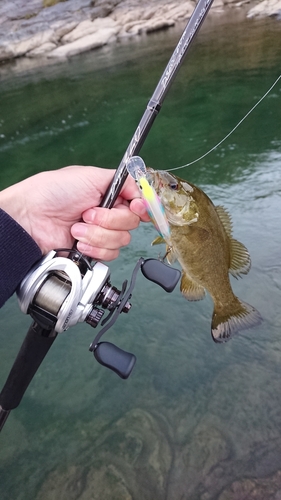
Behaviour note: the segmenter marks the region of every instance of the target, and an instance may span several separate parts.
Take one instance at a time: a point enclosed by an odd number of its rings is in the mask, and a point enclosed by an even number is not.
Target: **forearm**
[[[27,232],[11,217],[0,208],[0,238],[1,242],[0,249],[0,308],[5,302],[15,291],[21,281],[35,262],[41,258],[42,254],[40,249],[35,242]]]

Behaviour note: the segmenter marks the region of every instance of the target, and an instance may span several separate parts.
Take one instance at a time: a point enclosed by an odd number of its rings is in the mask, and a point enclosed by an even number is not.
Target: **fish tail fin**
[[[212,321],[212,336],[214,341],[218,343],[228,342],[238,331],[256,326],[262,322],[262,318],[259,312],[252,306],[242,301],[235,297],[235,303],[233,308],[233,305],[230,312],[228,315],[225,311],[221,314],[217,312],[215,306]]]

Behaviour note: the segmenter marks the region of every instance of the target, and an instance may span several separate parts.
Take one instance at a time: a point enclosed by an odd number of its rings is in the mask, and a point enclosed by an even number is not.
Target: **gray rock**
[[[123,38],[167,28],[181,21],[186,21],[191,15],[195,6],[195,0],[162,0],[71,0],[61,1],[50,7],[44,9],[42,0],[31,0],[27,3],[23,0],[14,0],[12,9],[10,0],[1,0],[0,11],[0,61],[4,61],[18,57],[32,57],[43,56],[63,58],[96,48],[116,40]],[[276,16],[281,18],[281,0],[265,0],[249,10],[248,17]],[[211,12],[217,13],[228,7],[242,5],[247,0],[215,0]],[[107,21],[101,29],[98,25],[102,19]]]
[[[96,32],[78,39],[77,40],[58,47],[47,54],[48,58],[67,58],[92,49],[100,47],[108,43],[113,40],[117,32],[116,28],[104,28]]]
[[[115,34],[117,34],[119,30],[119,26],[113,19],[109,18],[98,18],[93,21],[89,19],[83,21],[77,25],[74,29],[64,36],[62,37],[61,42],[64,44],[73,42],[84,37],[95,33],[98,34],[98,32],[106,29],[110,29],[114,30]]]
[[[248,18],[259,17],[257,18],[272,16],[280,17],[281,15],[281,0],[264,0],[256,5],[251,9],[250,10],[247,15]]]

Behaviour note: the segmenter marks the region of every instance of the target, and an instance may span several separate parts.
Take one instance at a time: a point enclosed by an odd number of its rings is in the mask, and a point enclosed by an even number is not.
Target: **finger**
[[[106,208],[98,207],[93,208],[86,211],[82,214],[83,220],[87,223],[102,227],[106,229],[121,230],[130,230],[134,229],[139,226],[140,219],[138,215],[130,210],[126,205],[121,204],[116,206],[111,209]]]
[[[75,223],[71,229],[71,233],[74,238],[82,243],[99,248],[105,248],[111,250],[115,250],[127,245],[130,243],[131,237],[130,233],[128,231],[107,229],[103,227],[91,224],[81,223]]]
[[[135,198],[140,196],[140,191],[137,185],[135,180],[129,175],[121,191],[121,195],[124,199],[129,200],[131,200]]]
[[[141,220],[141,221],[146,222],[150,221],[150,218],[147,211],[144,201],[140,198],[136,198],[132,200],[130,204],[130,210],[136,214],[137,215],[138,215]]]
[[[84,243],[79,242],[78,241],[77,246],[78,251],[87,256],[93,259],[105,261],[110,261],[116,259],[119,255],[119,249],[112,250],[108,249],[95,247]]]

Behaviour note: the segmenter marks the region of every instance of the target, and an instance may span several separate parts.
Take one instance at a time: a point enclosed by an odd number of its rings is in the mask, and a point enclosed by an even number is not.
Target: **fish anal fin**
[[[186,299],[190,301],[195,301],[203,299],[205,295],[205,290],[202,286],[197,284],[193,279],[184,272],[183,272],[181,280],[180,289],[181,292]]]
[[[230,249],[231,259],[229,271],[235,278],[241,277],[241,274],[246,274],[249,272],[251,265],[251,260],[250,255],[246,247],[240,242],[234,239],[230,239]]]
[[[256,326],[262,322],[262,318],[259,312],[252,306],[236,298],[236,307],[232,314],[218,314],[215,309],[213,314],[212,323],[212,336],[214,341],[218,343],[226,342],[232,338],[238,331],[250,328]]]
[[[219,205],[220,206],[216,206],[215,209],[220,220],[223,225],[226,232],[229,237],[231,237],[232,233],[232,223],[230,214],[227,211],[224,207]]]

